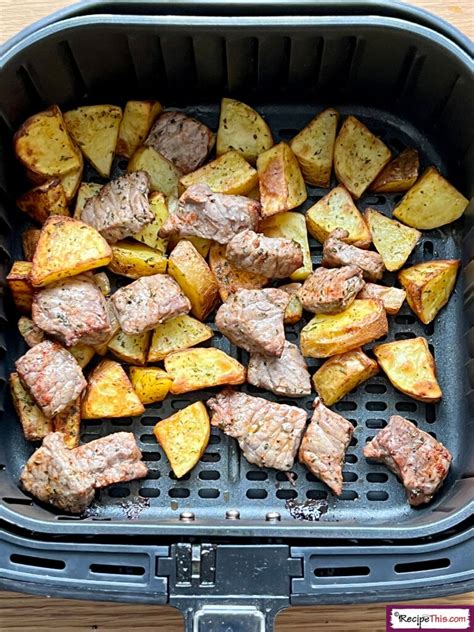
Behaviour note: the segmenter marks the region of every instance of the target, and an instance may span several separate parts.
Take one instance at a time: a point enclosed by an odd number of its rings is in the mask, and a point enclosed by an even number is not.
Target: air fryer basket
[[[435,355],[444,398],[438,406],[418,403],[396,391],[382,375],[372,378],[334,407],[357,425],[344,468],[344,493],[338,500],[299,464],[294,488],[283,474],[253,467],[243,459],[233,440],[214,430],[206,453],[192,473],[177,482],[152,434],[153,424],[191,402],[210,396],[209,391],[179,396],[148,408],[141,418],[83,422],[83,442],[122,429],[134,432],[151,472],[146,480],[117,485],[103,491],[86,517],[65,516],[30,499],[17,488],[19,472],[34,447],[23,440],[4,382],[24,347],[16,330],[16,314],[5,296],[2,379],[4,399],[0,453],[0,517],[10,534],[4,538],[9,554],[1,565],[10,581],[30,581],[29,591],[47,567],[56,594],[61,591],[61,578],[75,577],[77,596],[87,594],[87,586],[98,582],[101,598],[124,598],[126,585],[131,600],[163,599],[170,585],[182,587],[175,603],[184,610],[199,585],[211,584],[224,566],[229,576],[219,590],[218,602],[239,591],[238,575],[246,555],[248,594],[274,611],[292,601],[312,601],[312,594],[325,595],[327,601],[345,601],[348,589],[357,600],[372,587],[379,599],[422,585],[436,586],[437,593],[463,589],[472,575],[472,524],[474,460],[470,439],[474,426],[474,214],[471,207],[464,219],[451,226],[425,233],[408,263],[435,258],[462,258],[464,269],[451,300],[432,325],[423,326],[406,307],[391,321],[388,340],[425,335]],[[305,3],[298,4],[301,16],[264,16],[268,4],[241,4],[242,16],[226,17],[210,11],[211,2],[192,3],[203,15],[172,15],[172,4],[155,3],[164,15],[91,15],[71,17],[18,38],[0,59],[0,204],[2,227],[2,274],[7,272],[12,258],[22,258],[19,235],[25,223],[12,202],[21,185],[11,148],[12,131],[30,114],[54,102],[64,108],[103,101],[122,104],[129,98],[158,98],[168,107],[184,108],[215,129],[222,95],[238,97],[261,110],[278,140],[291,138],[316,112],[329,105],[359,117],[396,152],[409,144],[419,150],[423,167],[434,164],[466,195],[472,195],[474,134],[472,123],[472,57],[451,39],[441,22],[440,32],[415,23],[399,4],[391,3],[392,17],[385,17],[386,4],[367,3],[346,3],[360,15],[343,16],[340,2],[338,17],[303,15]],[[369,463],[362,456],[362,446],[398,412],[441,440],[454,454],[454,465],[440,493],[428,507],[410,509],[401,484],[383,466]],[[294,507],[328,499],[328,511],[317,521],[294,519]],[[389,212],[398,199],[396,195],[365,195],[360,206]],[[244,362],[248,358],[217,332],[213,343]],[[395,562],[402,555],[415,556],[423,568],[399,571]],[[310,187],[305,210],[327,191]],[[311,239],[313,262],[320,261],[321,246]],[[17,561],[37,557],[42,550],[45,565]],[[289,329],[287,338],[296,340],[301,324]],[[25,538],[32,531],[53,538],[53,547],[42,536]],[[259,555],[266,572],[254,576]],[[277,562],[283,578],[278,586],[274,575]],[[125,166],[117,159],[113,174],[120,174]],[[147,2],[128,6],[128,12],[147,6]],[[119,542],[125,535],[131,540],[126,550]],[[101,181],[90,167],[85,177]],[[310,411],[312,397],[299,403]],[[74,553],[74,564],[61,561]],[[354,563],[363,550],[366,561]],[[423,567],[434,555],[438,563]],[[257,547],[248,538],[263,538]],[[88,3],[97,12],[101,3]],[[226,541],[239,536],[240,544]],[[363,15],[370,4],[372,16]],[[206,614],[199,622],[206,629]],[[445,547],[451,554],[438,554]]]

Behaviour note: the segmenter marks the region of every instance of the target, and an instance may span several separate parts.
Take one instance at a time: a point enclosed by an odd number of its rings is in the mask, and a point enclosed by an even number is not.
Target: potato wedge
[[[370,232],[360,212],[354,203],[350,194],[344,187],[339,186],[332,189],[328,194],[318,201],[308,210],[306,215],[307,227],[310,234],[322,244],[326,240],[331,232],[337,228],[342,228],[350,234],[345,240],[349,244],[365,249],[369,247],[372,241]]]
[[[229,151],[202,167],[191,173],[184,176],[180,179],[180,190],[183,191],[194,184],[201,183],[207,184],[214,192],[220,193],[245,195],[255,188],[258,183],[257,171],[249,164],[239,152],[235,151]]]
[[[157,101],[152,101],[128,101],[125,106],[122,120],[120,126],[116,150],[117,155],[130,158],[136,150],[143,142],[147,136],[155,119],[162,110],[162,105]]]
[[[219,156],[233,150],[238,151],[250,164],[254,164],[259,155],[274,145],[270,128],[258,112],[243,102],[228,98],[223,98],[221,102],[220,115],[216,146],[216,155]]]
[[[379,345],[372,349],[381,367],[395,388],[416,400],[429,403],[436,403],[441,399],[442,393],[436,378],[436,368],[434,359],[429,349],[426,339],[422,337],[396,341]]]
[[[461,260],[433,260],[428,262],[420,263],[401,271],[398,276],[400,282],[406,291],[408,304],[413,311],[424,324],[432,322],[442,307],[446,305],[454,288]]]
[[[117,332],[107,344],[108,349],[116,356],[120,359],[129,363],[140,365],[146,365],[148,350],[150,343],[151,332],[147,331],[136,335],[128,335],[121,331]]]
[[[419,158],[417,150],[410,148],[406,148],[393,160],[384,168],[370,186],[370,190],[377,193],[387,193],[404,192],[410,189],[415,183],[418,178],[419,166]]]
[[[130,366],[130,380],[135,391],[143,404],[149,404],[164,400],[169,391],[172,381],[165,371],[157,367],[138,367]]]
[[[278,288],[290,295],[290,300],[284,312],[284,324],[293,324],[299,321],[303,314],[303,307],[301,302],[296,294],[303,284],[299,283],[291,283],[289,284],[283,285]]]
[[[30,279],[33,286],[37,287],[96,268],[101,267],[108,264],[112,258],[112,252],[110,247],[102,236],[92,227],[74,218],[58,216],[51,216],[44,224],[33,258]]]
[[[137,279],[143,276],[147,276],[166,272],[168,261],[165,255],[158,251],[144,244],[140,244],[127,241],[120,241],[111,246],[113,256],[108,266],[109,270],[117,274],[133,279]]]
[[[32,263],[25,261],[15,261],[6,278],[7,283],[13,298],[16,307],[20,313],[30,313],[33,299],[33,289],[30,278],[32,267]]]
[[[92,346],[86,345],[82,343],[79,343],[67,349],[75,358],[81,368],[85,368],[95,355],[95,350]]]
[[[291,140],[290,146],[298,160],[305,181],[312,186],[329,187],[330,183],[337,127],[339,119],[339,114],[334,108],[328,108],[318,114]]]
[[[381,301],[387,314],[396,315],[401,308],[405,300],[406,296],[405,290],[396,287],[379,285],[374,283],[367,282],[357,296],[360,299],[376,299]]]
[[[107,297],[111,294],[111,286],[109,278],[105,272],[99,272],[92,275],[93,281],[101,291],[104,296]]]
[[[391,151],[382,141],[369,131],[367,127],[355,117],[349,116],[344,122],[336,139],[334,153],[334,166],[337,179],[351,194],[356,200],[360,197],[391,159]]]
[[[41,231],[40,229],[32,228],[27,228],[22,234],[22,244],[24,255],[25,261],[32,261],[34,255]]]
[[[74,218],[81,220],[81,215],[87,200],[93,197],[101,190],[103,185],[98,184],[94,183],[82,182],[80,185],[77,196],[76,201],[74,212]]]
[[[69,211],[67,205],[67,201],[63,187],[59,178],[54,178],[28,191],[20,196],[16,201],[17,207],[38,223],[43,224],[52,215],[58,215],[69,216]]]
[[[159,231],[168,216],[168,209],[165,197],[161,192],[153,191],[149,197],[149,207],[155,217],[153,221],[145,226],[137,233],[132,237],[136,240],[158,251],[165,255],[167,248],[167,239],[159,237]]]
[[[375,210],[368,208],[364,213],[365,220],[369,228],[374,246],[381,256],[384,264],[388,271],[392,271],[399,270],[405,263],[421,237],[421,232],[413,228],[408,227],[395,220],[390,218]]]
[[[18,329],[21,335],[26,343],[30,348],[44,341],[45,339],[45,332],[36,325],[33,320],[25,316],[21,316],[18,322]]]
[[[168,244],[168,250],[171,252],[180,241],[185,240],[189,241],[195,248],[204,259],[208,256],[212,244],[213,244],[212,240],[196,236],[191,236],[184,238],[182,238],[177,235],[172,235],[167,240]]]
[[[292,212],[285,212],[265,219],[260,223],[259,230],[269,237],[283,238],[293,240],[300,244],[303,254],[303,266],[294,271],[289,277],[294,281],[303,281],[311,274],[313,269],[306,227],[305,217],[302,213]]]
[[[96,170],[103,177],[109,177],[115,152],[120,125],[122,118],[122,111],[120,107],[106,104],[102,105],[83,106],[65,113],[64,118],[68,131],[85,156]]]
[[[181,478],[195,466],[204,453],[210,439],[210,421],[206,408],[202,402],[197,402],[179,411],[170,417],[159,422],[155,426],[153,431],[158,442],[163,449],[177,478]]]
[[[83,155],[79,148],[75,146],[75,150],[80,164],[79,168],[73,170],[61,176],[60,177],[61,182],[66,198],[68,205],[75,196],[81,183],[84,167],[84,162]]]
[[[81,415],[83,419],[93,419],[105,417],[114,418],[139,415],[143,413],[145,409],[137,394],[136,394],[128,377],[121,365],[117,362],[106,359],[100,362],[90,375],[88,384],[82,400],[82,408]]]
[[[359,347],[385,335],[388,333],[388,324],[385,310],[381,302],[374,299],[357,299],[344,311],[337,314],[316,314],[306,326],[301,330],[300,343],[302,354],[307,357],[322,358],[344,353]]]
[[[213,336],[213,332],[211,328],[188,315],[182,315],[171,319],[159,325],[154,329],[150,348],[148,354],[148,362],[154,362],[162,360],[171,353],[189,348],[199,344],[209,339]]]
[[[78,398],[62,412],[54,416],[52,420],[53,422],[54,431],[63,433],[64,437],[64,443],[69,449],[73,449],[79,445],[81,418],[81,407],[80,398]]]
[[[164,359],[165,370],[173,381],[170,388],[171,394],[179,394],[211,387],[223,385],[236,385],[244,383],[246,378],[246,369],[236,360],[217,348],[202,348],[198,347],[175,352],[169,355]]]
[[[190,241],[181,240],[170,254],[168,264],[168,274],[174,278],[190,301],[192,306],[191,313],[202,322],[215,308],[219,301],[219,289],[215,278],[204,258],[200,255]]]
[[[405,195],[393,212],[393,216],[409,226],[424,230],[434,229],[453,222],[462,216],[470,202],[433,167],[428,167],[417,182]]]
[[[330,406],[334,404],[363,382],[375,375],[379,372],[379,367],[377,362],[369,357],[359,348],[332,357],[325,361],[313,376],[313,384],[322,401],[326,406]]]
[[[298,162],[289,145],[285,142],[281,142],[259,155],[257,161],[257,168],[259,184],[262,218],[267,217],[290,210],[299,206],[308,198],[305,183]]]
[[[14,150],[16,155],[26,168],[37,175],[49,177],[61,176],[80,168],[80,163],[75,146],[68,133],[62,113],[58,106],[54,105],[45,110],[28,118],[15,135],[14,140]]]
[[[11,393],[15,409],[20,421],[26,440],[35,441],[43,439],[49,432],[53,431],[53,421],[45,416],[21,382],[17,372],[13,372],[10,376],[9,381]]]
[[[210,247],[209,258],[209,265],[218,285],[220,297],[223,302],[227,301],[230,295],[242,289],[259,289],[268,283],[268,278],[236,267],[229,262],[226,258],[226,245],[215,243]]]
[[[130,159],[128,164],[127,171],[130,172],[142,170],[148,172],[150,179],[150,190],[160,192],[167,196],[179,197],[178,185],[181,172],[176,168],[174,164],[156,151],[150,146],[141,146],[135,152]]]

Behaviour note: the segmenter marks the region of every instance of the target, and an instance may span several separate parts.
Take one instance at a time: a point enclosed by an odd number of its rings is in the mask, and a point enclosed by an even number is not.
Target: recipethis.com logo
[[[446,630],[463,630],[469,632],[474,632],[474,606],[411,606],[399,605],[386,607],[386,628],[387,632],[402,630],[408,632],[421,630],[429,632],[436,632]]]

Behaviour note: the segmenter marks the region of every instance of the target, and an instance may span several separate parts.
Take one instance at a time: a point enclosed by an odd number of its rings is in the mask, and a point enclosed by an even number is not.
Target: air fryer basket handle
[[[185,632],[271,632],[274,628],[275,611],[270,610],[264,613],[262,610],[254,606],[246,606],[225,605],[221,606],[204,606],[197,611],[189,610],[185,612]]]

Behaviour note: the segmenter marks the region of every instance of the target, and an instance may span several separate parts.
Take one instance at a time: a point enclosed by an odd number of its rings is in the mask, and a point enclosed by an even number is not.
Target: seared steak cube
[[[347,238],[349,234],[345,229],[336,228],[325,241],[323,247],[323,253],[322,266],[335,267],[356,265],[362,270],[364,278],[370,281],[376,281],[382,278],[385,267],[381,256],[376,252],[365,250],[346,243],[343,240]]]
[[[365,285],[361,269],[356,266],[344,266],[339,269],[328,269],[321,267],[315,270],[305,281],[297,295],[305,309],[313,313],[335,314],[343,311],[352,304],[358,293]]]
[[[301,397],[311,393],[311,384],[310,375],[305,361],[298,347],[286,340],[281,357],[267,356],[255,353],[251,355],[248,367],[247,379],[248,383],[268,390],[276,394],[291,397]]]

